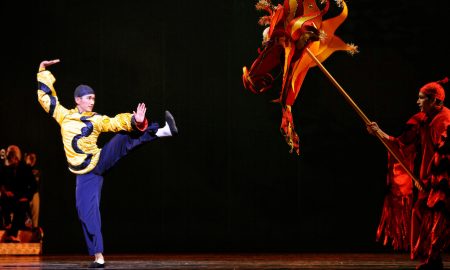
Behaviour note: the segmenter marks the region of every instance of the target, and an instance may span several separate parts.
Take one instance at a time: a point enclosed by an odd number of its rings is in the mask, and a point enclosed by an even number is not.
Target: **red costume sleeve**
[[[413,184],[411,178],[403,168],[398,161],[388,154],[388,168],[387,181],[388,193],[385,197],[381,218],[377,231],[376,239],[379,241],[383,238],[383,244],[387,245],[389,241],[392,241],[392,246],[397,250],[408,250],[410,241],[410,229],[412,202],[412,196]],[[418,113],[408,120],[405,130],[402,135],[387,142],[396,153],[403,159],[403,162],[413,173],[414,169],[414,162],[416,155],[416,144],[419,139],[419,132],[420,124],[424,119],[425,115],[422,113]]]

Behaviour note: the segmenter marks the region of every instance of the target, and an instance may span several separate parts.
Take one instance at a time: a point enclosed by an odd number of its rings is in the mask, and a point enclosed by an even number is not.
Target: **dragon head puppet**
[[[330,5],[329,1],[323,0],[318,5],[315,0],[284,0],[284,4],[272,5],[271,0],[260,0],[256,5],[257,10],[265,10],[269,14],[260,18],[259,24],[266,26],[263,32],[263,39],[262,44],[258,51],[259,55],[249,69],[243,66],[243,83],[245,88],[256,94],[265,92],[271,88],[275,80],[272,74],[273,70],[282,67],[283,73],[281,90],[279,98],[274,101],[282,105],[282,119],[280,129],[290,147],[290,151],[299,154],[299,138],[295,130],[291,108],[295,101],[308,70],[317,65],[306,52],[306,48],[310,50],[321,63],[337,50],[343,50],[353,54],[357,52],[357,47],[352,44],[346,44],[338,37],[334,35],[335,31],[347,17],[347,7],[344,1],[336,0],[337,5],[343,9],[336,17],[322,20],[323,16],[328,12]]]

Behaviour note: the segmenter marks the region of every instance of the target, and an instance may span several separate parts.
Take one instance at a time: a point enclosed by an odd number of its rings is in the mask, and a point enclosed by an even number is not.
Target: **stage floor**
[[[106,255],[106,269],[154,269],[177,270],[212,269],[217,270],[242,269],[246,270],[253,269],[277,270],[284,269],[323,269],[327,270],[334,269],[415,269],[418,262],[409,260],[408,254],[310,254],[306,253],[296,254],[241,254],[164,254]],[[91,260],[89,256],[70,255],[10,256],[0,256],[0,269],[86,269]],[[444,260],[445,269],[450,269],[450,257],[446,253]]]

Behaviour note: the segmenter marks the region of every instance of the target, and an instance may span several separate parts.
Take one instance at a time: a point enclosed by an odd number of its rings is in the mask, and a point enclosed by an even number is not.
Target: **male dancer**
[[[442,85],[448,82],[447,78],[440,81],[427,83],[419,90],[417,103],[420,110],[407,121],[405,131],[399,137],[392,137],[379,128],[378,124],[374,122],[368,124],[368,131],[372,134],[378,133],[385,142],[391,145],[404,158],[404,163],[409,165],[413,171],[415,157],[420,158],[420,182],[422,189],[418,191],[417,198],[413,196],[413,185],[411,179],[403,169],[393,160],[389,167],[388,182],[390,190],[385,200],[382,217],[377,234],[378,239],[384,233],[386,239],[391,238],[395,249],[408,248],[408,235],[410,240],[411,258],[423,261],[416,268],[422,270],[443,270],[442,253],[450,243],[450,185],[448,176],[450,172],[450,109],[444,106],[445,91]]]
[[[75,89],[74,96],[76,105],[74,109],[68,110],[59,103],[54,87],[55,78],[46,68],[54,64],[59,63],[59,59],[47,61],[41,61],[37,75],[38,85],[37,93],[39,102],[46,112],[56,120],[61,127],[61,133],[69,169],[72,173],[76,174],[76,206],[87,244],[89,254],[95,256],[94,262],[90,264],[89,268],[104,268],[105,262],[103,255],[103,242],[101,230],[101,220],[99,207],[103,180],[103,174],[133,149],[138,146],[158,138],[177,135],[178,131],[173,116],[166,110],[165,115],[166,125],[160,129],[157,123],[149,124],[145,116],[146,108],[145,103],[139,103],[136,110],[132,113],[123,113],[110,117],[93,112],[96,97],[93,89],[87,85],[80,85]],[[104,132],[118,132],[101,150],[97,145],[98,136]]]

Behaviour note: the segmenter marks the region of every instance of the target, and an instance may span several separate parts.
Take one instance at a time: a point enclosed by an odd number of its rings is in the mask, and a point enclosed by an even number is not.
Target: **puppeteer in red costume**
[[[310,50],[320,62],[325,61],[334,51],[343,50],[352,54],[357,52],[357,47],[352,44],[347,44],[334,34],[336,30],[346,18],[348,11],[344,0],[336,0],[337,5],[342,7],[341,13],[335,17],[321,21],[323,16],[327,13],[330,5],[328,0],[320,0],[322,8],[317,5],[316,0],[284,0],[284,4],[275,6],[268,0],[260,0],[256,5],[256,9],[268,11],[269,15],[261,17],[259,24],[268,26],[263,33],[262,47],[258,49],[259,56],[255,60],[250,68],[243,67],[243,83],[245,88],[257,94],[265,92],[272,87],[275,79],[271,72],[278,67],[282,67],[283,75],[280,96],[275,102],[280,103],[282,110],[282,121],[280,129],[292,151],[299,154],[299,138],[294,128],[294,123],[291,108],[300,91],[301,86],[309,68],[317,65],[306,53],[306,49]]]
[[[385,198],[381,219],[377,232],[377,240],[383,240],[385,246],[390,240],[395,250],[410,250],[412,259],[417,259],[422,262],[416,269],[443,269],[441,254],[450,243],[450,189],[449,185],[450,163],[450,110],[442,104],[446,96],[442,84],[448,82],[447,78],[441,81],[428,83],[420,89],[417,103],[421,111],[407,121],[405,131],[399,136],[395,138],[384,133],[375,122],[368,124],[369,133],[377,132],[400,156],[411,172],[419,171],[419,188],[417,194],[412,192],[414,187],[412,179],[398,162],[389,155],[387,183],[390,190]],[[414,168],[415,164],[420,164],[420,168]]]

